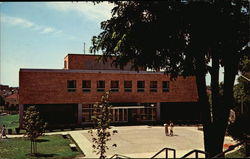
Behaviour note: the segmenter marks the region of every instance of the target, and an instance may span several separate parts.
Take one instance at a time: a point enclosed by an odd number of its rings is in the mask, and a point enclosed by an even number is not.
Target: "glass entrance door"
[[[113,108],[112,111],[112,117],[113,115],[112,120],[112,122],[127,122],[128,120],[128,109],[126,108]]]

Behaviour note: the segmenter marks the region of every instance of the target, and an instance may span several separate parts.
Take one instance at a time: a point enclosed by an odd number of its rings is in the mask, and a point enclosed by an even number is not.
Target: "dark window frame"
[[[158,82],[156,81],[150,81],[150,92],[157,92],[158,84]]]
[[[119,80],[111,80],[110,83],[111,91],[114,92],[119,92]]]
[[[145,81],[137,81],[137,92],[144,92],[145,90]]]
[[[82,80],[82,91],[85,92],[91,92],[91,80]]]
[[[67,80],[67,88],[68,92],[75,92],[76,90],[76,80]]]
[[[105,88],[105,80],[98,80],[97,83],[97,92],[104,92]],[[102,84],[102,82],[103,82],[103,83]]]
[[[132,80],[124,80],[124,91],[127,92],[132,92]],[[129,85],[129,86],[128,87],[128,85]]]
[[[162,81],[162,92],[169,92],[169,81]]]

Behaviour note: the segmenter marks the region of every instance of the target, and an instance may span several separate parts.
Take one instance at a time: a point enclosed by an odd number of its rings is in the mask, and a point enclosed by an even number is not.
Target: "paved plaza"
[[[107,152],[107,157],[111,157],[115,154],[117,154],[133,158],[150,158],[162,149],[168,147],[176,150],[176,156],[177,158],[181,157],[187,153],[194,149],[204,150],[203,139],[203,132],[198,130],[196,126],[174,126],[174,136],[166,136],[164,126],[150,126],[144,125],[142,126],[118,126],[112,127],[111,131],[113,130],[117,130],[119,134],[115,134],[112,138],[112,140],[108,142],[108,145],[117,144],[117,147],[111,147]],[[88,130],[77,130],[73,131],[55,132],[50,133],[46,133],[46,135],[61,134],[70,134],[84,154],[86,156],[83,158],[96,158],[100,157],[93,152],[91,136],[88,132]],[[224,145],[237,144],[229,137],[225,137]],[[165,158],[165,152],[156,157]],[[24,135],[9,135],[9,137],[20,137]],[[173,158],[172,152],[168,153],[168,157]],[[195,158],[194,154],[188,157]],[[204,155],[200,154],[199,157],[204,157]]]
[[[172,148],[176,150],[176,157],[181,157],[185,154],[194,149],[204,150],[203,141],[203,132],[198,130],[197,127],[188,127],[178,126],[174,127],[174,136],[166,136],[165,131],[163,126],[148,126],[131,126],[111,127],[115,130],[118,130],[118,134],[113,135],[111,142],[110,140],[108,145],[117,144],[117,147],[111,147],[107,152],[107,156],[110,157],[116,154],[124,155],[125,156],[135,158],[149,158],[151,157],[162,149],[166,147],[168,148]],[[87,130],[83,130],[81,131],[76,131],[70,133],[75,140],[81,148],[87,158],[98,157],[93,152],[91,140],[91,137]],[[236,144],[231,138],[227,137],[225,139],[225,144]],[[164,157],[166,153],[162,153],[157,157]],[[171,151],[168,157],[173,157]],[[204,157],[204,155],[200,155],[199,157]],[[194,157],[193,155],[189,157]]]

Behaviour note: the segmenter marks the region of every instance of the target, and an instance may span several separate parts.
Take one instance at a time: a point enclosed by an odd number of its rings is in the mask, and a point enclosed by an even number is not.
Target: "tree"
[[[96,132],[95,136],[94,133],[94,131],[92,129],[88,132],[91,134],[93,143],[93,148],[97,150],[97,155],[100,155],[100,158],[106,158],[105,152],[110,148],[107,146],[107,142],[111,140],[111,132],[108,130],[111,129],[110,125],[112,116],[111,112],[110,97],[110,92],[108,91],[107,90],[101,98],[101,102],[99,103],[94,104],[94,110],[92,120],[94,121]],[[113,130],[112,136],[113,135],[118,132],[116,131],[118,130]],[[113,146],[116,146],[116,144],[113,144]]]
[[[250,117],[250,106],[249,108],[250,102],[250,89],[249,91],[250,85],[250,81],[246,79],[250,79],[250,55],[247,56],[244,56],[243,60],[240,63],[240,68],[241,74],[238,78],[238,84],[235,85],[234,88],[235,107],[237,114],[235,123],[230,124],[228,128],[228,133],[234,138],[240,141],[244,141],[249,140],[250,134],[250,129],[249,125]],[[246,142],[245,148],[246,150],[246,156],[247,158],[250,154],[250,145]],[[243,75],[244,77],[241,76]]]
[[[45,131],[46,126],[47,124],[43,122],[39,115],[39,112],[37,111],[35,106],[31,106],[27,108],[27,111],[25,111],[25,115],[23,121],[23,126],[25,130],[26,130],[25,135],[26,136],[30,139],[31,143],[31,155],[37,155],[37,143],[36,141],[38,137],[43,135]]]
[[[105,61],[113,56],[118,56],[113,61],[113,65],[122,67],[130,61],[135,69],[142,67],[152,68],[156,70],[163,69],[174,78],[180,75],[195,75],[198,90],[199,102],[201,109],[204,134],[204,144],[205,150],[213,156],[221,152],[223,148],[224,137],[228,121],[229,111],[233,104],[233,90],[234,80],[238,70],[238,66],[244,52],[239,51],[249,42],[249,2],[246,0],[233,1],[235,0],[222,0],[178,1],[171,0],[166,2],[160,1],[141,2],[143,1],[113,2],[115,6],[112,11],[112,18],[101,23],[101,27],[104,31],[97,36],[92,37],[93,44],[91,48],[91,52],[95,52],[101,50],[103,54],[102,60]],[[206,92],[206,86],[205,77],[208,71],[211,75],[212,105],[210,106]],[[219,70],[220,66],[224,66],[223,96],[219,98]],[[208,66],[210,59],[212,62],[212,67]]]
[[[250,81],[247,79],[250,79],[250,55],[246,56],[245,55],[243,59],[240,63],[240,68],[241,74],[238,78],[238,83],[234,88],[234,96],[236,104],[239,107],[244,104],[244,105],[249,106],[250,102],[250,89],[249,91],[250,85]],[[246,107],[246,111],[250,111],[250,107]]]

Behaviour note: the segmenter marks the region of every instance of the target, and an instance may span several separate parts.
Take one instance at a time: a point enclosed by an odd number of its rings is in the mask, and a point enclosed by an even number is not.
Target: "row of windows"
[[[91,90],[91,80],[82,80],[82,91],[85,92],[90,92]],[[67,83],[68,92],[75,92],[76,90],[76,80],[68,80]],[[117,80],[112,80],[110,84],[111,84],[111,91],[114,92],[119,92],[119,81]],[[96,87],[97,92],[104,92],[105,88],[105,82],[104,80],[95,81],[97,82],[97,89]],[[132,92],[132,83],[131,79],[130,81],[125,80],[124,83],[124,91],[127,92]],[[144,92],[145,90],[145,81],[137,81],[137,92]],[[150,92],[157,92],[158,88],[158,82],[156,81],[150,81]],[[162,81],[162,91],[165,92],[169,92],[169,81]]]

